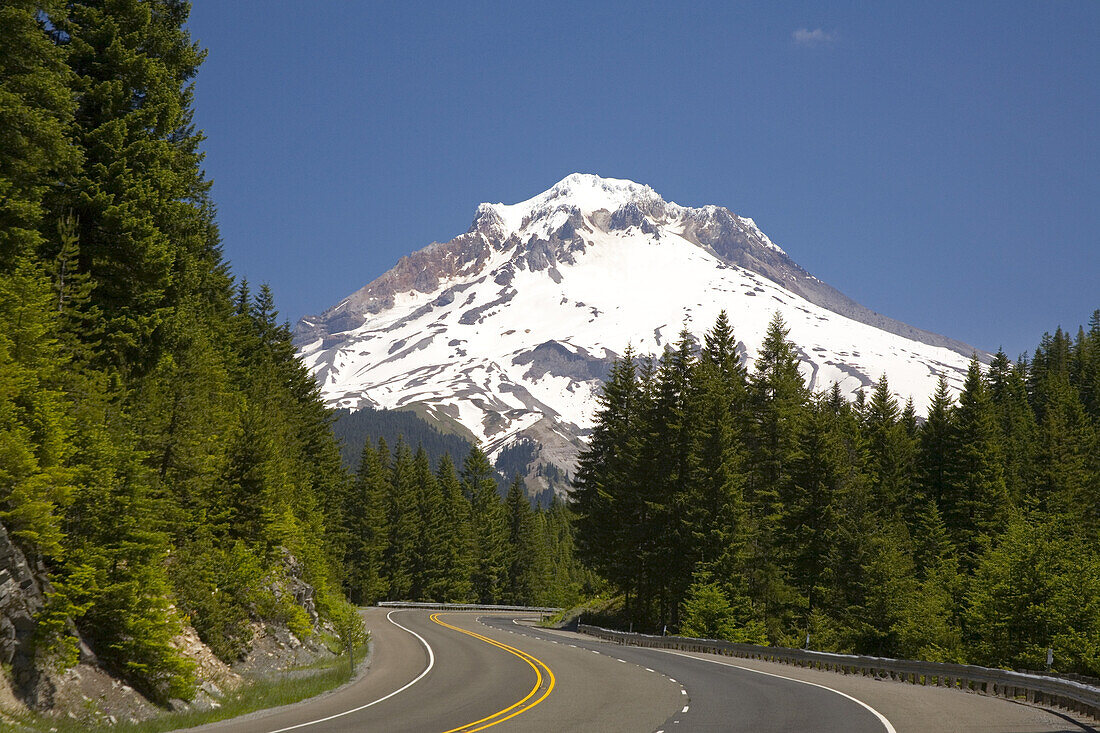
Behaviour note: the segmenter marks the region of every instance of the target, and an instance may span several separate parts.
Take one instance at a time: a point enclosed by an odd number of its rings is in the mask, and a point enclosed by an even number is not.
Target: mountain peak
[[[650,186],[575,172],[532,198],[513,204],[481,204],[472,229],[446,242],[432,244],[403,258],[392,268],[320,315],[300,321],[295,340],[329,405],[355,409],[366,406],[414,410],[446,425],[458,424],[476,436],[491,455],[522,443],[532,449],[527,485],[546,489],[548,480],[537,469],[545,463],[572,474],[598,405],[599,386],[624,344],[631,342],[638,353],[659,355],[685,323],[699,339],[723,308],[729,313],[738,337],[738,351],[750,369],[776,310],[787,320],[808,386],[817,391],[837,382],[846,395],[869,389],[884,372],[923,405],[943,375],[956,390],[962,383],[974,348],[872,312],[804,271],[751,221],[721,206],[687,207],[664,201]]]
[[[483,203],[478,208],[477,218],[481,218],[490,212],[501,220],[504,230],[508,233],[519,232],[530,222],[562,210],[571,211],[575,210],[586,216],[601,209],[612,213],[630,202],[665,203],[661,197],[649,186],[625,179],[606,178],[594,174],[575,172],[562,179],[548,189],[529,199],[514,204],[494,203]]]

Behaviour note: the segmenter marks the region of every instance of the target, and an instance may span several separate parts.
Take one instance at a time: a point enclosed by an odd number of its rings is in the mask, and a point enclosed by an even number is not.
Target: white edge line
[[[846,698],[858,704],[873,714],[883,725],[888,733],[897,733],[895,728],[885,716],[866,703],[850,695],[830,687],[820,684],[763,671],[721,661],[704,658],[672,650],[657,649],[666,653],[689,658],[701,661],[735,668],[755,673],[778,678],[824,689]]]
[[[423,637],[410,629],[398,623],[391,618],[396,609],[387,614],[386,618],[392,624],[416,637],[423,645],[427,651],[429,659],[427,667],[417,677],[400,688],[384,696],[366,704],[332,715],[322,718],[271,731],[268,733],[282,733],[333,720],[362,710],[384,701],[404,691],[418,682],[426,676],[434,666],[434,654],[432,649]]]

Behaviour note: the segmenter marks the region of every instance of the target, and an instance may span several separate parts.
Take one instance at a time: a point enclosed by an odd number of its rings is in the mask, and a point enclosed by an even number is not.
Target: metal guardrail
[[[544,614],[554,614],[560,612],[560,608],[498,605],[484,604],[468,604],[390,601],[385,601],[377,603],[378,607],[395,608],[402,608],[432,610],[523,612],[528,612]]]
[[[676,649],[777,662],[847,674],[855,674],[909,683],[953,688],[1046,706],[1061,708],[1100,721],[1100,688],[1069,680],[969,665],[915,661],[761,646],[723,641],[671,636],[658,636],[617,631],[581,624],[577,628],[582,633],[616,643],[643,647]]]

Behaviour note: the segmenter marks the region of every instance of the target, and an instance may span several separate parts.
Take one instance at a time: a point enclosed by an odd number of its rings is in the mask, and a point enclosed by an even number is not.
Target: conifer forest
[[[913,403],[900,404],[885,376],[851,403],[834,388],[815,395],[808,390],[783,321],[777,314],[751,374],[741,365],[731,322],[723,312],[700,347],[687,332],[657,360],[627,352],[615,365],[604,389],[597,425],[579,469],[573,496],[579,557],[625,595],[620,623],[651,631],[677,631],[686,635],[831,651],[1042,670],[1051,648],[1058,669],[1096,675],[1100,670],[1100,372],[1100,310],[1074,338],[1060,329],[1043,337],[1033,356],[1013,362],[999,352],[986,369],[975,357],[958,400],[951,397],[942,379],[924,420],[917,420]]]
[[[1100,310],[1079,332],[1047,334],[1029,358],[974,361],[957,400],[943,382],[922,419],[885,377],[852,403],[835,389],[810,393],[781,318],[777,317],[750,372],[738,355],[734,321],[723,314],[700,345],[687,334],[657,358],[628,352],[614,364],[569,499],[534,508],[518,475],[502,493],[498,473],[480,446],[458,460],[450,441],[426,448],[372,437],[342,448],[313,378],[299,360],[270,288],[234,277],[223,251],[193,111],[194,80],[205,53],[187,31],[187,2],[7,0],[0,5],[0,526],[48,583],[47,603],[35,619],[34,660],[61,669],[77,664],[83,639],[106,668],[158,703],[194,694],[195,669],[172,642],[186,624],[224,661],[242,654],[255,620],[277,620],[307,636],[311,620],[290,594],[275,592],[293,564],[314,590],[317,613],[340,629],[358,624],[355,607],[387,599],[570,606],[596,594],[621,596],[622,605],[606,621],[642,630],[879,655],[1040,670],[1051,647],[1058,670],[1100,674]],[[354,471],[341,458],[341,448],[361,455]]]

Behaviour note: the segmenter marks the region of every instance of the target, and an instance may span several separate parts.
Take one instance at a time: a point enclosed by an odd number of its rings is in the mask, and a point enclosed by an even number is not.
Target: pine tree
[[[364,443],[355,482],[346,499],[343,528],[347,538],[344,559],[348,568],[347,577],[348,595],[352,602],[358,604],[372,604],[386,596],[387,586],[384,576],[383,559],[389,534],[386,524],[386,501],[390,491],[388,471],[368,438]]]
[[[475,597],[482,603],[497,603],[501,598],[507,574],[507,543],[504,505],[499,496],[492,466],[483,451],[475,445],[464,463],[461,477],[464,493],[471,505],[471,527],[475,554],[474,571],[471,578]]]
[[[635,482],[641,489],[646,505],[647,523],[639,528],[643,535],[641,550],[645,571],[643,582],[648,589],[642,592],[657,602],[656,622],[678,625],[679,599],[686,590],[698,554],[690,526],[685,526],[685,517],[698,491],[694,483],[700,478],[697,445],[699,441],[699,395],[693,379],[697,363],[697,345],[690,333],[684,330],[675,346],[662,355],[657,372],[653,399],[643,417],[647,426],[640,467],[645,483]]]
[[[949,486],[954,479],[953,470],[953,457],[957,450],[956,406],[950,394],[946,380],[942,374],[930,402],[926,421],[920,432],[919,449],[920,482],[922,498],[936,502],[938,507],[942,507],[949,492]]]
[[[106,321],[100,361],[133,374],[143,374],[159,360],[164,323],[176,292],[173,281],[182,262],[206,248],[210,212],[204,203],[209,184],[202,179],[200,136],[192,126],[190,82],[204,56],[184,28],[189,9],[185,3],[160,0],[152,3],[104,4],[96,2],[71,2],[52,20],[74,73],[77,101],[75,136],[85,162],[73,186],[54,203],[59,211],[71,209],[80,222],[81,270],[89,272],[96,285],[92,299]]]
[[[614,364],[599,396],[594,429],[586,449],[580,454],[571,502],[577,517],[575,525],[578,558],[626,593],[626,615],[636,617],[643,561],[635,550],[637,534],[645,528],[647,515],[642,487],[634,482],[640,474],[639,464],[643,431],[642,412],[643,395],[633,351],[629,346]]]
[[[523,478],[517,474],[511,484],[505,499],[507,530],[508,571],[502,594],[503,599],[507,604],[528,605],[541,602],[546,590],[542,583],[541,571],[547,563],[546,550],[539,528],[537,518],[523,490]]]
[[[1014,506],[1022,506],[1035,483],[1034,469],[1036,465],[1035,451],[1038,439],[1035,417],[1028,400],[1025,366],[1012,364],[1000,349],[991,363],[988,374],[990,397],[994,404],[1003,440],[1004,475],[1008,498]]]
[[[445,550],[443,546],[444,528],[443,497],[423,446],[418,446],[413,460],[416,489],[416,510],[419,521],[419,535],[416,548],[411,595],[415,599],[428,601],[437,599],[446,582],[442,560]]]
[[[953,474],[941,503],[943,517],[954,544],[959,549],[961,565],[967,569],[973,568],[983,550],[1006,526],[1008,509],[1001,448],[1002,439],[994,406],[976,356],[970,364],[956,414],[958,443],[955,452],[949,456]]]
[[[470,505],[463,495],[462,488],[449,455],[443,454],[437,469],[436,478],[440,490],[443,516],[440,541],[440,585],[435,589],[436,599],[442,602],[469,602],[474,600],[471,578],[474,571],[474,556],[470,515]]]
[[[68,135],[75,108],[69,86],[72,75],[66,63],[65,50],[51,40],[48,23],[61,13],[62,3],[40,0],[13,0],[0,6],[0,274],[10,274],[19,259],[34,257],[44,244],[43,232],[47,232],[45,200],[55,186],[70,179],[79,166],[80,153]]]
[[[72,450],[73,420],[66,408],[62,384],[63,361],[56,338],[57,314],[53,311],[47,279],[28,260],[22,259],[12,272],[0,273],[0,517],[15,539],[33,556],[60,557],[63,543],[62,511],[72,493],[73,474],[68,465]]]
[[[912,518],[912,503],[916,447],[915,442],[901,420],[901,412],[884,373],[876,385],[864,415],[863,425],[870,461],[868,468],[875,505],[880,508],[883,517]]]
[[[782,636],[782,625],[794,602],[793,593],[786,576],[784,559],[780,555],[779,539],[784,519],[783,494],[791,484],[791,469],[809,396],[798,367],[798,360],[781,315],[777,312],[770,323],[750,380],[749,391],[751,421],[748,480],[745,491],[752,537],[747,553],[747,577],[749,593],[760,603],[769,625],[768,634],[773,642]]]
[[[975,662],[991,666],[1032,669],[1044,669],[1048,647],[1053,649],[1055,671],[1076,671],[1094,675],[1100,671],[1100,563],[1095,546],[1083,549],[1061,521],[1025,523],[1018,520],[1011,523],[1001,542],[983,557],[968,594],[967,640]]]
[[[388,536],[383,556],[384,575],[387,581],[389,598],[393,600],[408,600],[412,597],[416,568],[418,544],[421,537],[421,524],[418,512],[417,490],[415,468],[411,452],[403,440],[399,439],[394,451],[388,494],[386,498],[386,525],[388,529]]]
[[[823,590],[826,584],[830,553],[837,533],[837,503],[842,495],[850,497],[847,484],[850,468],[845,443],[841,434],[842,414],[832,410],[824,398],[815,405],[808,420],[803,422],[797,452],[792,455],[790,500],[783,518],[783,533],[779,539],[789,560],[791,581],[806,602],[805,613],[807,617],[824,605]],[[867,509],[861,506],[856,511]]]
[[[690,539],[691,567],[720,573],[728,577],[737,571],[736,565],[744,547],[745,509],[743,492],[745,455],[743,432],[746,414],[747,376],[736,350],[736,340],[723,310],[710,333],[705,336],[705,344],[694,380],[697,384],[698,418],[696,475],[692,479],[685,502],[684,519]]]

